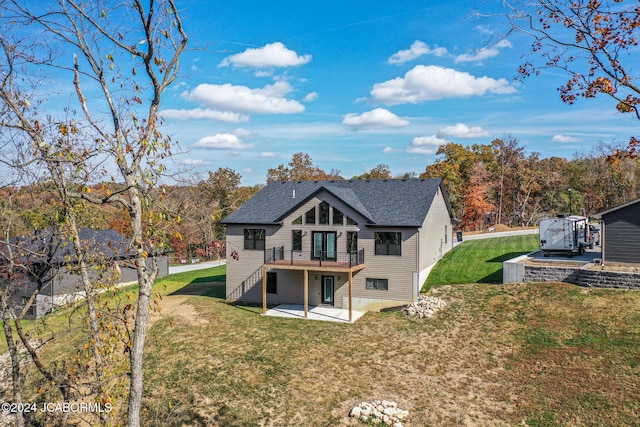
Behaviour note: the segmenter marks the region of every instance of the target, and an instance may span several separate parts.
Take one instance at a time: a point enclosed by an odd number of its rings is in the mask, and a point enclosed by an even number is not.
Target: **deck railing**
[[[283,246],[265,249],[265,264],[273,263],[294,265],[299,264],[323,266],[343,266],[354,267],[358,265],[364,264],[364,249],[348,252],[326,251],[311,251],[285,250]]]

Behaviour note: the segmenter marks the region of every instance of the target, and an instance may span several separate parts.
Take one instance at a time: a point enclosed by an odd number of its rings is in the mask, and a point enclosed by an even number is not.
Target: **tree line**
[[[598,212],[640,197],[640,164],[635,158],[619,154],[625,152],[626,147],[614,144],[599,143],[588,153],[576,153],[572,159],[557,157],[541,158],[539,153],[526,154],[524,148],[515,137],[507,137],[493,140],[488,144],[475,144],[467,147],[452,142],[438,148],[436,161],[427,167],[420,177],[439,177],[443,179],[449,192],[453,210],[459,221],[460,228],[464,230],[479,230],[496,224],[527,227],[546,217],[570,213],[590,216]]]
[[[514,227],[535,225],[541,218],[569,213],[591,215],[640,196],[640,164],[635,158],[615,156],[623,149],[620,145],[600,143],[589,152],[575,154],[572,159],[557,157],[543,158],[537,153],[528,154],[516,138],[506,137],[483,144],[463,145],[451,142],[438,148],[435,161],[420,174],[408,173],[393,175],[388,165],[380,164],[363,174],[345,178],[338,169],[325,171],[303,152],[295,153],[289,162],[267,170],[265,182],[308,180],[441,178],[448,192],[454,215],[458,220],[460,229],[467,231],[483,229],[498,224]],[[162,230],[166,245],[171,249],[173,262],[189,261],[193,258],[215,259],[224,257],[225,230],[220,222],[261,189],[263,185],[242,186],[242,174],[231,168],[221,167],[199,179],[193,178],[180,184],[162,185],[154,192],[162,213],[154,225]],[[52,192],[53,183],[40,183],[27,186],[17,186],[0,189],[0,199],[12,200],[13,210],[11,233],[17,235],[49,227],[57,222],[62,214],[62,207]],[[77,205],[77,219],[79,226],[97,229],[114,229],[127,237],[131,237],[131,228],[121,207],[106,205],[92,207]],[[120,191],[122,187],[112,183],[101,183],[87,187],[95,197],[100,199],[107,194]]]

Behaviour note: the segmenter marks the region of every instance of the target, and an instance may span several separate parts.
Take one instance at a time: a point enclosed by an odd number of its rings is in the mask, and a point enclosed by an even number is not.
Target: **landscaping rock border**
[[[445,301],[438,297],[430,296],[419,296],[417,301],[403,308],[403,314],[410,316],[415,316],[419,318],[430,318],[435,316],[436,312],[442,309],[447,305]]]
[[[349,414],[350,417],[358,419],[363,422],[376,424],[389,425],[395,427],[404,427],[403,421],[406,421],[409,416],[409,411],[398,408],[397,402],[385,400],[376,400],[369,402],[362,402],[352,408]]]

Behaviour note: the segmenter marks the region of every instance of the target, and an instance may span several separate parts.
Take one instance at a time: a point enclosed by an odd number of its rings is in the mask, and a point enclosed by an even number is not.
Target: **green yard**
[[[399,311],[367,314],[352,325],[261,316],[259,307],[230,304],[224,300],[225,266],[216,268],[166,277],[155,284],[161,311],[153,314],[146,347],[143,425],[159,426],[249,426],[354,425],[347,415],[351,407],[359,402],[380,399],[394,400],[411,413],[407,426],[514,425],[543,426],[639,425],[638,380],[640,370],[640,292],[590,289],[560,283],[495,285],[491,284],[434,284],[430,294],[443,298],[449,304],[434,319],[422,320],[406,317]],[[475,271],[474,282],[496,273],[473,265],[482,261],[496,269],[496,258],[506,258],[526,250],[527,239],[516,238],[517,242],[495,240],[505,252],[501,255],[480,241],[461,244],[442,265],[462,257],[467,270]],[[61,311],[39,326],[31,325],[34,335],[41,334],[54,339],[47,345],[47,360],[66,360],[76,351],[75,332],[59,320],[72,315]],[[112,414],[114,426],[124,421],[122,408]],[[38,399],[34,386],[27,389],[25,400]],[[128,300],[132,293],[122,290],[111,297]],[[471,255],[483,261],[469,260]]]
[[[465,241],[457,246],[438,262],[430,274],[423,288],[423,293],[432,287],[448,284],[481,283],[502,283],[502,265],[503,261],[531,252],[539,248],[538,236],[534,234],[529,235],[471,240]]]

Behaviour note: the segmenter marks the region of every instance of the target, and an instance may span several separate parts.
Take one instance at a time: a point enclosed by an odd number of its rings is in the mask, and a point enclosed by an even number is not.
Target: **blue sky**
[[[420,173],[435,160],[436,148],[443,143],[483,144],[508,135],[516,137],[528,152],[539,152],[543,157],[558,156],[570,158],[577,152],[584,153],[599,142],[626,141],[636,127],[631,118],[618,114],[609,100],[581,100],[571,106],[561,103],[556,88],[564,81],[561,72],[550,70],[521,82],[514,79],[531,42],[520,33],[501,40],[505,22],[495,14],[501,13],[501,2],[463,1],[417,1],[373,2],[369,1],[271,2],[242,0],[217,2],[194,0],[182,3],[184,24],[190,35],[190,50],[182,57],[182,75],[165,97],[162,112],[168,133],[178,140],[184,153],[174,159],[196,174],[229,166],[242,174],[245,186],[264,182],[267,169],[289,161],[295,152],[307,152],[323,170],[337,169],[346,178],[366,172],[380,163],[388,164],[394,176],[409,172]]]

